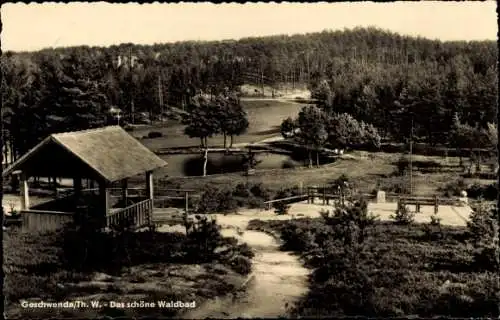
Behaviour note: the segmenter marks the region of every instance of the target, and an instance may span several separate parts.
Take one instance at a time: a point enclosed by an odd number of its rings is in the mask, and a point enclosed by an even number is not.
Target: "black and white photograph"
[[[105,2],[41,3],[4,3],[1,7],[1,137],[0,141],[4,317],[8,319],[110,319],[351,318],[498,318],[500,314],[500,261],[498,197],[498,30],[496,1],[359,2],[324,3],[109,3]]]

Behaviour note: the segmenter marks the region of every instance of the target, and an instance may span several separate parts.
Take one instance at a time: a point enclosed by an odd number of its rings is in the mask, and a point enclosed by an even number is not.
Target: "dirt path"
[[[242,143],[237,143],[233,144],[233,148],[243,148],[248,146],[251,145],[255,146],[260,145],[264,145],[268,143],[279,141],[283,141],[284,139],[282,135],[281,134],[277,134],[277,135],[263,139],[253,143],[246,142]]]
[[[245,295],[237,298],[227,297],[211,300],[183,316],[183,318],[252,318],[259,317],[263,318],[278,317],[286,314],[287,306],[292,304],[301,296],[307,292],[307,277],[310,271],[303,267],[297,256],[287,252],[280,251],[280,244],[275,238],[265,233],[246,229],[248,219],[239,220],[236,216],[220,216],[217,220],[223,226],[222,233],[226,236],[236,237],[240,242],[244,242],[253,248],[255,253],[252,270]]]

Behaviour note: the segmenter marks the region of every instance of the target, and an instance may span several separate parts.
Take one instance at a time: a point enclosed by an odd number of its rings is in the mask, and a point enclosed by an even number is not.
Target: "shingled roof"
[[[131,177],[166,166],[166,162],[148,149],[119,126],[110,126],[106,127],[81,131],[52,134],[15,162],[3,172],[4,177],[17,170],[23,171],[28,170],[36,171],[37,161],[42,159],[50,163],[50,154],[54,155],[54,163],[51,164],[56,171],[56,166],[64,166],[64,163],[56,163],[55,154],[64,154],[59,158],[59,162],[78,160],[80,164],[79,168],[87,169],[98,177],[109,183],[113,183],[122,179]],[[76,168],[69,168],[73,170],[80,170]]]

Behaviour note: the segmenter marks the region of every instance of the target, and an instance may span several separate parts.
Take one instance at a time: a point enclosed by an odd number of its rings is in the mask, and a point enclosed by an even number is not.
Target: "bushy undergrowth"
[[[214,213],[231,213],[242,207],[251,208],[260,208],[264,207],[264,202],[273,199],[279,199],[299,195],[301,190],[297,187],[282,189],[274,192],[260,183],[248,185],[241,183],[232,188],[224,187],[209,186],[206,188],[198,202],[197,208],[198,206],[197,212],[201,214]]]
[[[473,184],[467,187],[466,191],[469,198],[479,199],[480,198],[491,201],[498,199],[498,183],[497,182],[487,185]]]
[[[290,159],[286,159],[288,160],[284,160],[282,164],[282,169],[293,169],[299,167],[299,164],[296,162]]]
[[[43,299],[46,298],[56,298],[67,293],[57,286],[62,282],[76,282],[88,279],[88,275],[82,272],[73,271],[68,269],[60,259],[63,249],[56,245],[56,235],[53,233],[24,233],[17,230],[10,230],[4,233],[4,263],[3,267],[5,273],[4,292],[7,304],[15,303],[22,298],[34,297]]]
[[[441,187],[439,191],[441,191],[445,196],[450,197],[459,196],[462,191],[466,190],[468,186],[467,185],[464,179],[460,178],[460,179],[455,180],[448,183],[443,187]]]
[[[403,203],[399,202],[397,208],[395,212],[391,217],[395,222],[396,223],[402,225],[408,225],[413,223],[414,219],[415,213],[411,212],[409,208]]]
[[[233,212],[238,208],[237,203],[235,198],[229,188],[219,188],[212,186],[208,186],[201,196],[198,205],[197,212],[202,214],[215,213],[226,213]]]
[[[125,228],[108,232],[99,231],[94,229],[77,227],[69,224],[63,229],[38,234],[9,231],[4,240],[5,252],[4,270],[6,275],[5,280],[5,293],[8,304],[17,303],[18,299],[35,298],[62,300],[75,291],[60,285],[70,282],[75,283],[89,279],[92,272],[102,272],[118,275],[131,266],[154,263],[169,263],[192,264],[217,262],[230,267],[237,272],[244,275],[250,272],[253,252],[247,245],[239,245],[235,238],[223,238],[217,223],[202,217],[193,223],[189,234],[175,233],[162,233],[154,231],[135,232],[129,231]]]
[[[276,214],[281,215],[288,214],[288,212],[291,206],[289,202],[285,200],[283,201],[274,202],[273,205]],[[287,190],[279,190],[275,196],[276,200],[280,199],[284,199],[290,197],[291,197],[291,193]]]
[[[349,245],[339,242],[345,229],[337,227],[333,228],[323,219],[312,219],[308,218],[289,221],[250,221],[249,228],[272,232],[280,231],[284,249],[293,250],[301,254],[307,266],[314,270],[310,278],[310,293],[298,303],[292,311],[293,316],[321,318],[328,317],[362,316],[369,317],[400,317],[412,315],[422,317],[498,317],[499,286],[497,273],[491,270],[477,268],[475,252],[468,243],[472,240],[471,235],[465,228],[442,226],[437,220],[430,224],[397,225],[392,222],[373,221],[361,243],[354,241]],[[432,234],[440,233],[440,236],[429,237],[428,229],[432,227]],[[352,219],[341,219],[355,224]],[[488,254],[483,250],[483,256]],[[483,230],[489,228],[476,228]]]
[[[499,232],[498,217],[498,210],[496,207],[492,208],[488,208],[481,206],[477,206],[473,211],[467,224],[468,230],[474,247],[474,251],[473,255],[476,268],[481,270],[498,271],[500,268]]]
[[[148,133],[147,138],[151,139],[163,137],[163,136],[162,132],[154,131],[152,131]]]
[[[461,178],[450,182],[440,189],[443,194],[448,197],[460,196],[461,191],[466,191],[469,198],[478,199],[480,198],[486,200],[492,201],[498,199],[498,183],[496,182],[488,185],[476,184],[478,183],[471,184],[467,184],[463,178]]]

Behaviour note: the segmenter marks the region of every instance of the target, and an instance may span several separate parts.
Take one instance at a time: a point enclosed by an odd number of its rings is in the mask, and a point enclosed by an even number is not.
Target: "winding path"
[[[236,216],[221,216],[216,219],[223,226],[222,233],[226,236],[236,237],[240,242],[244,242],[251,246],[255,253],[250,280],[247,286],[245,296],[235,298],[231,296],[213,299],[184,315],[183,318],[253,318],[257,317],[262,318],[280,317],[286,314],[287,306],[291,306],[298,298],[307,293],[307,277],[310,271],[303,267],[298,257],[288,252],[280,251],[280,243],[272,236],[260,231],[246,230],[248,219],[239,220]]]

